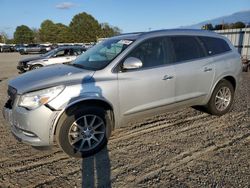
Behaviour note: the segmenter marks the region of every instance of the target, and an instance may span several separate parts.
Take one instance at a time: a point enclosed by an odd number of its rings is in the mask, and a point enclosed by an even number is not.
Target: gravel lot
[[[240,90],[236,97],[236,101],[232,112],[220,117],[213,116],[188,108],[164,114],[133,124],[127,128],[119,129],[114,131],[107,148],[94,156],[83,160],[70,158],[66,155],[56,146],[48,150],[41,151],[24,144],[17,142],[11,134],[7,124],[0,114],[0,187],[94,187],[172,187],[250,187],[250,112],[248,108],[250,104],[250,73],[243,73],[243,80]],[[16,53],[0,54],[0,108],[5,104],[8,79],[18,75],[16,65],[21,56]]]

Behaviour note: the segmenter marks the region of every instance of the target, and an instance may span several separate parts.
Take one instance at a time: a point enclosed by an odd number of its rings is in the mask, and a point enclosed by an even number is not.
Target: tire
[[[229,111],[230,111],[234,100],[234,88],[232,84],[228,81],[223,79],[217,84],[207,105],[206,108],[208,113],[212,114],[213,115],[221,116],[225,114]]]
[[[33,70],[38,69],[44,66],[37,64],[39,65],[35,65],[31,66],[30,70]]]
[[[101,150],[107,143],[109,137],[111,133],[111,119],[106,110],[99,107],[92,106],[81,106],[74,109],[70,112],[67,112],[62,115],[57,126],[56,132],[56,136],[57,142],[62,150],[67,154],[72,157],[78,158],[82,158],[87,157],[93,155]]]

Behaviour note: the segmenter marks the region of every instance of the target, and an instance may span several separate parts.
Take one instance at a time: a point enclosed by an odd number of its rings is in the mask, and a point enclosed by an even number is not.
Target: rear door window
[[[215,55],[219,54],[224,53],[231,50],[231,49],[227,43],[227,42],[222,39],[218,38],[210,37],[200,36],[199,38],[203,44],[206,49],[208,55]]]
[[[200,44],[199,43],[196,37],[192,36],[174,36],[170,37],[170,41],[171,40],[175,55],[175,61],[178,62],[196,59],[206,56],[204,51]]]

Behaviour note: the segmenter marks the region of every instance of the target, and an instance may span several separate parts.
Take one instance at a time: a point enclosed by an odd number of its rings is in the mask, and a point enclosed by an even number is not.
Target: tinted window
[[[78,49],[78,48],[74,49],[73,50],[73,55],[77,56],[81,54],[84,50],[81,48]]]
[[[60,57],[69,56],[70,54],[70,50],[68,49],[64,49],[66,50],[61,50],[57,52],[54,56],[55,57]]]
[[[231,50],[228,44],[224,40],[219,38],[205,37],[199,37],[199,38],[205,47],[207,51],[207,54],[212,55],[214,55],[226,52]]]
[[[162,38],[155,38],[146,41],[142,43],[131,52],[128,56],[129,57],[135,57],[141,60],[143,64],[142,68],[152,67],[162,65],[165,63],[164,60],[164,39]]]
[[[201,46],[196,38],[197,37],[189,36],[175,36],[171,37],[169,38],[171,39],[175,54],[175,61],[180,62],[178,61],[183,61],[200,58],[205,56],[205,54]]]

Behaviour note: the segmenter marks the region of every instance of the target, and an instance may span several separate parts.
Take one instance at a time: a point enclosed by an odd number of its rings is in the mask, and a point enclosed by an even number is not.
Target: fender
[[[44,62],[48,62],[48,59],[43,59],[41,60],[37,60],[31,61],[26,64],[29,66],[31,66],[39,64],[39,65],[46,66],[46,63]]]
[[[58,111],[59,113],[58,112],[56,119],[55,117],[53,124],[52,122],[52,126],[50,130],[50,138],[49,142],[52,144],[53,144],[54,138],[54,136],[58,122],[64,112],[71,107],[79,103],[83,102],[92,101],[90,100],[100,101],[105,103],[110,106],[113,111],[113,105],[108,101],[104,98],[102,97],[93,97],[95,96],[84,97],[83,99],[82,95],[80,98],[75,98],[62,109],[63,110]],[[94,94],[96,93],[91,93]]]

